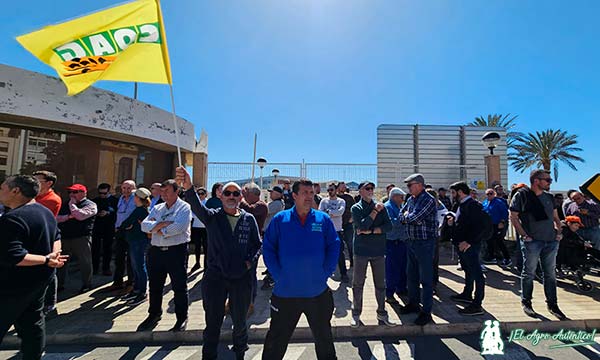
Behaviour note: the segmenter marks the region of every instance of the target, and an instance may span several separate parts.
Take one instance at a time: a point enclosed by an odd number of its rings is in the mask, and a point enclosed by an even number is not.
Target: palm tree
[[[583,151],[577,145],[577,135],[569,134],[565,131],[561,130],[553,130],[549,129],[541,132],[531,133],[525,135],[521,135],[516,138],[512,148],[515,152],[509,153],[508,160],[511,161],[511,165],[516,171],[523,172],[530,167],[537,166],[542,168],[548,171],[553,170],[555,180],[558,180],[558,166],[559,162],[565,162],[572,170],[577,170],[573,162],[577,161],[582,162],[586,161],[582,158],[572,153]]]
[[[507,146],[511,148],[516,138],[523,134],[519,132],[511,131],[516,125],[515,121],[518,115],[511,116],[510,112],[506,115],[498,114],[488,114],[487,119],[482,116],[476,117],[474,121],[470,122],[468,125],[472,126],[487,127],[500,127],[506,129],[507,133]]]

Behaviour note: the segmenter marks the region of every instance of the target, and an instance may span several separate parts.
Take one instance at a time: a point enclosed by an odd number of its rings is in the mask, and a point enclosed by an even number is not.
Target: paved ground
[[[334,336],[339,340],[369,336],[374,339],[427,335],[454,336],[478,333],[485,319],[497,319],[504,325],[551,331],[549,327],[565,327],[582,329],[583,322],[559,323],[546,311],[542,285],[535,282],[533,307],[542,315],[537,319],[528,318],[520,309],[519,290],[520,278],[514,273],[493,265],[488,268],[485,306],[486,315],[471,317],[460,316],[456,311],[460,308],[450,300],[449,296],[462,290],[464,273],[459,271],[449,249],[441,249],[440,282],[437,295],[434,299],[434,320],[437,325],[429,325],[423,328],[414,326],[399,326],[392,329],[377,325],[372,279],[370,275],[366,283],[363,321],[370,328],[350,329],[349,324],[351,312],[351,288],[349,284],[340,284],[337,275],[328,281],[334,292],[335,309],[332,321]],[[89,345],[120,342],[128,344],[155,344],[186,341],[195,343],[201,341],[201,330],[205,327],[202,306],[200,284],[202,273],[197,272],[189,276],[190,302],[190,319],[187,332],[174,336],[166,331],[175,323],[172,292],[166,289],[163,319],[154,332],[141,333],[136,331],[137,326],[147,315],[148,303],[134,307],[125,306],[116,294],[101,292],[112,280],[106,277],[95,277],[94,281],[99,287],[85,294],[73,295],[79,286],[78,275],[72,278],[58,305],[58,315],[47,319],[48,343]],[[587,277],[595,287],[591,293],[581,293],[570,279],[559,280],[558,296],[561,307],[571,320],[599,320],[586,322],[585,326],[600,328],[600,277],[596,275]],[[255,312],[249,319],[251,340],[261,342],[269,325],[269,291],[258,290]],[[298,341],[308,341],[310,337],[306,320],[303,316],[294,337]],[[404,325],[412,325],[415,315],[399,316],[396,308],[387,305],[391,317]],[[228,316],[223,324],[224,338],[230,340],[231,321]],[[15,341],[6,341],[4,346],[15,346]],[[443,343],[452,343],[458,341],[450,339]],[[259,273],[265,268],[260,264]],[[381,351],[372,347],[373,352]]]
[[[376,341],[361,339],[336,343],[336,351],[339,359],[348,360],[358,359],[367,360],[444,359],[444,360],[497,359],[525,360],[532,359],[567,359],[572,360],[595,359],[600,357],[600,344],[582,347],[554,349],[548,347],[559,343],[554,341],[533,346],[529,343],[510,344],[505,347],[504,356],[486,356],[485,358],[480,355],[479,338],[475,336],[463,336],[455,338],[425,337],[409,338],[404,340],[394,339],[387,339]],[[176,360],[197,359],[201,357],[201,345],[166,344],[161,346],[147,346],[143,345],[102,347],[54,346],[48,348],[44,360],[68,360],[79,359],[83,360],[102,359],[112,360],[121,359],[154,360]],[[303,360],[316,359],[313,343],[294,343],[289,346],[284,360]],[[246,356],[246,360],[261,360],[262,344],[251,344]],[[234,360],[234,355],[224,344],[220,349],[219,360]],[[0,351],[0,359],[18,359],[15,351]]]
[[[520,279],[516,272],[507,271],[496,265],[489,266],[484,307],[488,314],[469,318],[457,314],[459,307],[449,300],[449,296],[462,290],[464,273],[459,271],[449,249],[442,249],[438,294],[434,299],[434,320],[436,324],[463,323],[475,322],[482,323],[486,319],[496,319],[502,322],[557,320],[546,311],[542,284],[535,282],[533,307],[541,314],[539,319],[532,319],[523,314],[519,306]],[[95,277],[96,283],[104,285],[87,293],[70,297],[79,286],[78,276],[72,276],[70,286],[61,297],[67,297],[58,304],[58,316],[49,319],[47,323],[47,334],[82,334],[111,332],[134,331],[147,314],[148,302],[135,307],[128,307],[113,293],[103,293],[102,289],[109,284],[110,278],[102,277]],[[570,319],[576,320],[587,319],[600,319],[600,276],[588,276],[595,288],[591,293],[580,293],[573,280],[565,279],[559,281],[558,295],[560,306]],[[341,284],[337,275],[329,280],[329,285],[334,290],[335,308],[332,323],[334,327],[347,327],[350,321],[352,292],[349,284]],[[197,272],[189,276],[190,301],[189,322],[188,330],[199,330],[204,328],[204,316],[202,307],[200,281],[203,273]],[[251,329],[269,328],[269,301],[270,291],[259,290],[254,313],[249,320]],[[377,325],[372,277],[368,276],[365,292],[364,309],[362,320],[367,325]],[[161,322],[155,330],[167,331],[175,322],[173,294],[168,287],[164,299],[165,312]],[[392,318],[403,323],[411,323],[416,315],[411,315],[399,317],[395,308],[387,305]],[[232,327],[228,317],[223,325],[224,329]],[[303,316],[299,325],[303,327],[307,326],[306,320]],[[261,262],[258,273],[265,269]]]

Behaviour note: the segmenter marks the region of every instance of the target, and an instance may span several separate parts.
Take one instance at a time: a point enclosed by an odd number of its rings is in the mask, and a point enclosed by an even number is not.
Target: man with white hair
[[[407,294],[407,277],[406,273],[407,259],[407,252],[406,243],[408,236],[406,226],[403,222],[398,220],[401,214],[400,213],[403,206],[406,193],[398,187],[393,187],[389,193],[389,200],[384,203],[385,208],[392,223],[392,230],[386,233],[387,240],[386,245],[385,271],[386,279],[386,302],[395,305],[400,305],[394,294],[401,296]]]
[[[206,325],[203,335],[202,357],[206,360],[217,359],[220,334],[224,316],[224,305],[227,298],[233,323],[233,349],[237,359],[243,359],[248,347],[248,339],[246,318],[251,300],[252,288],[252,270],[256,265],[260,255],[261,243],[258,225],[253,215],[239,208],[242,197],[242,190],[238,184],[231,182],[224,185],[221,197],[223,206],[217,209],[210,209],[202,204],[194,190],[190,175],[184,167],[177,167],[177,181],[182,183],[185,190],[185,199],[191,206],[193,213],[205,224],[208,234],[208,257],[207,266],[202,282],[203,305]]]

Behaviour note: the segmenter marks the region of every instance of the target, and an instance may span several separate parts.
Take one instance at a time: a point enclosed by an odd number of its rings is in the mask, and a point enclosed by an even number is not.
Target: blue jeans
[[[485,285],[485,281],[479,259],[481,244],[479,243],[470,246],[465,252],[458,251],[461,265],[465,273],[465,285],[463,293],[469,297],[473,297],[473,283],[475,283],[475,293],[472,304],[481,306],[484,297]]]
[[[136,240],[138,239],[129,241],[129,253],[134,279],[134,287],[133,291],[137,294],[146,294],[147,290],[147,283],[148,279],[146,265],[146,255],[149,244],[149,240]]]
[[[586,240],[591,242],[594,248],[600,250],[600,228],[596,227],[592,227],[594,228],[584,228],[580,229],[577,233]]]
[[[407,291],[407,277],[406,273],[407,263],[407,247],[405,241],[395,240],[387,240],[386,245],[385,269],[386,281],[386,296],[391,297],[395,294],[399,294]]]
[[[525,241],[521,240],[521,247],[523,255],[523,265],[521,284],[522,295],[521,295],[522,301],[532,301],[533,283],[538,262],[540,262],[542,267],[544,282],[544,291],[547,304],[557,304],[556,274],[556,261],[559,245],[559,241],[553,240],[549,241],[537,240]]]
[[[435,238],[424,240],[410,240],[406,242],[407,248],[407,275],[409,302],[411,304],[417,304],[421,303],[423,308],[423,312],[430,314],[432,310],[433,300],[433,266],[434,254],[436,242]],[[420,294],[419,284],[422,286],[422,294]]]

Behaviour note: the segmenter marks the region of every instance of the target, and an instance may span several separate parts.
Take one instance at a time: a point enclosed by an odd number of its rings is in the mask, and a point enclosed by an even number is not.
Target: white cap
[[[229,182],[223,186],[223,190],[227,189],[228,188],[233,186],[234,187],[239,191],[241,191],[242,190],[239,184],[238,184],[234,182]]]
[[[390,190],[390,194],[389,196],[391,197],[395,195],[406,195],[406,193],[401,189],[397,187],[395,187]]]

